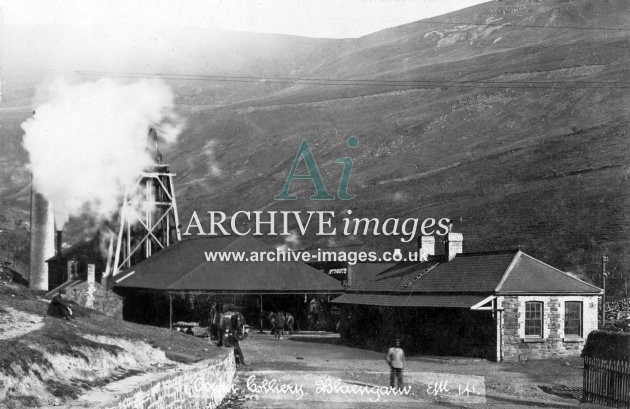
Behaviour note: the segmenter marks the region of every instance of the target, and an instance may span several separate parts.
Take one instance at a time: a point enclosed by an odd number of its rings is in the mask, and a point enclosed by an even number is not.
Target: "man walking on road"
[[[393,340],[394,346],[389,349],[386,357],[386,361],[389,365],[391,370],[390,373],[390,387],[395,388],[401,389],[403,385],[403,377],[402,373],[404,366],[405,362],[404,351],[400,347],[400,342],[397,338]]]

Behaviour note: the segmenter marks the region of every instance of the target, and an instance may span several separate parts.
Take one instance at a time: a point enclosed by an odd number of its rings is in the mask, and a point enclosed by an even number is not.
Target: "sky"
[[[127,26],[146,25],[199,27],[241,31],[288,34],[304,36],[338,38],[362,36],[379,30],[442,14],[481,3],[486,0],[264,0],[190,0],[184,1],[164,0],[0,0],[3,24],[89,25],[120,25]]]

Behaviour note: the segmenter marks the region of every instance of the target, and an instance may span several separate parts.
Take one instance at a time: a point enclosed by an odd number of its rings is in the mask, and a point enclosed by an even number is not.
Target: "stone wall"
[[[501,348],[504,361],[513,361],[537,359],[561,358],[567,356],[579,356],[588,335],[591,331],[596,330],[598,325],[597,316],[598,296],[500,296],[498,300],[498,306],[503,309],[501,331]],[[543,303],[543,332],[542,337],[525,337],[525,305],[526,301],[538,301]],[[582,333],[580,337],[565,336],[564,331],[565,301],[582,301]]]
[[[112,291],[107,289],[98,282],[92,282],[84,281],[76,285],[69,287],[65,295],[66,299],[71,300],[84,307],[91,308],[100,311],[106,315],[116,318],[122,319],[123,305],[123,299]]]
[[[227,354],[215,360],[206,361],[193,365],[189,369],[166,376],[134,390],[118,398],[116,402],[112,402],[99,406],[103,409],[212,409],[218,406],[231,389],[236,370],[233,349]]]

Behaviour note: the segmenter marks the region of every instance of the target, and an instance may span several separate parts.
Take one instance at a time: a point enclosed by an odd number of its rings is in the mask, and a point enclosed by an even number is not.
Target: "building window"
[[[525,336],[534,337],[543,337],[543,302],[525,302]]]
[[[565,314],[564,331],[565,335],[582,337],[582,302],[576,301],[567,301],[565,304]]]

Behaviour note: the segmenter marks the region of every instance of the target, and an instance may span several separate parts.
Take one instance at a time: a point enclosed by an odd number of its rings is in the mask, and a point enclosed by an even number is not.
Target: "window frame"
[[[539,301],[533,300],[531,301],[525,301],[524,312],[524,331],[523,333],[525,338],[544,339],[544,301]],[[528,318],[528,305],[535,305],[540,306],[540,318],[536,320],[540,329],[540,334],[528,334],[528,328],[532,328],[527,326],[528,322],[534,319],[532,318]]]
[[[573,300],[569,300],[564,302],[564,324],[563,326],[564,336],[568,338],[582,338],[583,334],[584,322],[584,305],[583,301]],[[569,311],[569,305],[579,305],[578,334],[572,333],[567,333],[567,323],[568,322],[567,315]]]

